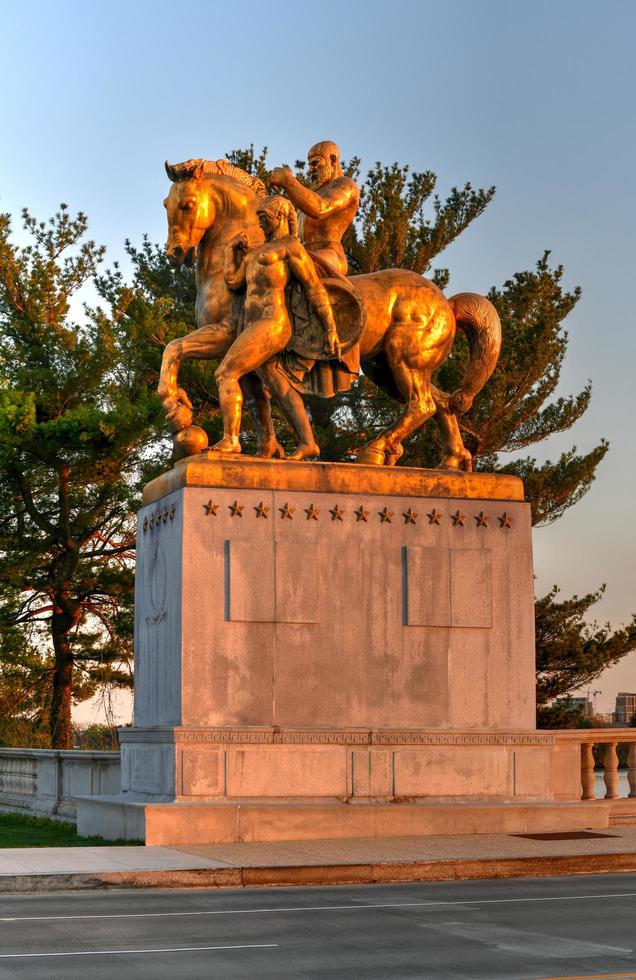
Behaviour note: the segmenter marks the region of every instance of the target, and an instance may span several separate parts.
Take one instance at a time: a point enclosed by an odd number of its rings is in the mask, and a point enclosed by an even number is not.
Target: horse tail
[[[497,362],[501,348],[501,324],[499,316],[493,304],[484,296],[472,293],[459,293],[449,299],[457,324],[467,337],[469,348],[469,362],[462,384],[450,397],[449,408],[454,415],[461,415],[469,410],[477,393],[483,388],[493,372]]]

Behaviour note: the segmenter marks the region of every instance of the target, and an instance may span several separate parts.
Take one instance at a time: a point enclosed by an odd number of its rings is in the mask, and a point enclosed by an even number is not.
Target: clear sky
[[[636,71],[633,47],[636,30],[636,5],[630,0],[532,0],[337,0],[318,3],[194,0],[181,4],[164,0],[0,1],[0,210],[16,213],[25,204],[39,217],[48,217],[61,200],[88,213],[93,238],[108,245],[109,260],[122,257],[124,238],[164,240],[165,158],[218,157],[235,147],[269,145],[272,164],[295,161],[317,139],[335,138],[346,157],[358,154],[367,168],[378,159],[436,171],[442,193],[455,184],[498,185],[495,203],[438,261],[451,268],[451,290],[485,291],[520,270],[531,268],[546,247],[565,268],[567,286],[582,285],[584,296],[567,322],[571,337],[561,391],[578,391],[589,377],[595,385],[592,406],[574,431],[536,448],[538,458],[553,457],[574,443],[585,451],[607,436],[612,447],[588,496],[552,527],[534,532],[538,592],[558,583],[565,595],[608,584],[598,618],[620,624],[636,609],[636,568],[633,494],[636,480],[634,445],[636,336],[631,288],[635,258]],[[599,709],[608,710],[618,689],[636,691],[636,653],[600,680]]]

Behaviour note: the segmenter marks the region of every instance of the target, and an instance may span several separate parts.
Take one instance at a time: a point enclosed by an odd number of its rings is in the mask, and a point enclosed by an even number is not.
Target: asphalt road
[[[636,874],[583,877],[398,885],[282,889],[96,892],[31,896],[0,896],[0,978],[45,978],[49,980],[189,978],[314,978],[451,980],[533,980],[576,976],[636,978]]]

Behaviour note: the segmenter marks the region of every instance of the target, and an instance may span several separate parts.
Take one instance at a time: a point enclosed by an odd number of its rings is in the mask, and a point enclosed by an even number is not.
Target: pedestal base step
[[[567,802],[481,803],[477,802],[376,804],[372,803],[200,803],[154,803],[136,802],[116,796],[78,798],[78,833],[83,836],[100,836],[106,839],[138,839],[149,845],[173,845],[293,840],[511,833],[608,828],[611,808],[606,802]]]

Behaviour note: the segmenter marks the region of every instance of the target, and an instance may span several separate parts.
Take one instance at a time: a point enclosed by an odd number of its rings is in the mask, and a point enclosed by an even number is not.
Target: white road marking
[[[61,951],[47,952],[0,954],[0,959],[13,958],[37,958],[104,955],[125,955],[155,953],[169,953],[176,952],[233,950],[278,948],[278,944],[253,944],[249,945],[228,945],[218,946],[180,947],[129,949],[121,949],[77,951],[59,952]]]
[[[539,902],[573,901],[624,898],[636,897],[635,893],[596,894],[592,895],[528,897],[520,898],[468,900],[391,903],[379,903],[271,908],[205,910],[129,913],[107,913],[6,917],[0,917],[0,922],[11,922],[102,919],[172,917],[230,915],[271,914],[299,912],[332,911],[344,911],[386,909],[469,906]]]

